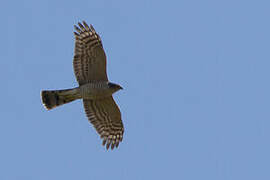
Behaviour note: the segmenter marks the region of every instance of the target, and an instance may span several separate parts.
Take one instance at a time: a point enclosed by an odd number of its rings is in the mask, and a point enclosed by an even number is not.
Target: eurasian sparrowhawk
[[[62,90],[46,90],[41,92],[42,100],[45,107],[49,110],[58,106],[68,103],[77,99],[82,99],[88,120],[92,123],[98,133],[103,140],[103,145],[106,145],[106,149],[117,147],[122,140],[124,131],[123,123],[122,123],[120,111],[112,96],[112,94],[123,88],[120,85],[109,82],[106,71],[106,57],[101,40],[92,25],[88,26],[83,20],[83,23],[78,23],[78,26],[74,26],[77,32],[74,32],[75,38],[75,50],[73,64],[75,75],[80,87]]]

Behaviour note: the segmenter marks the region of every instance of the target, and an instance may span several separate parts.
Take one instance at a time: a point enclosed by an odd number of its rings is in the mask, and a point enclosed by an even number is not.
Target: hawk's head
[[[113,90],[113,92],[115,92],[121,89],[124,89],[119,85],[114,83],[108,82],[108,85],[111,90]]]

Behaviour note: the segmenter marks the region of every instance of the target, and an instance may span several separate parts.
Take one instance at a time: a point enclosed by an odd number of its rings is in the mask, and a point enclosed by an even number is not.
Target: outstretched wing
[[[101,40],[99,36],[96,32],[92,25],[88,26],[83,20],[83,25],[80,23],[78,23],[79,27],[74,26],[77,32],[74,32],[75,36],[75,53],[73,61],[73,65],[76,78],[80,86],[81,85],[92,82],[103,81],[108,81],[106,70],[106,56],[102,44]]]
[[[105,145],[106,143],[106,146],[107,150],[111,145],[111,149],[115,148],[113,147],[118,147],[119,143],[122,141],[124,130],[123,124],[121,118],[121,114],[119,109],[112,96],[107,98],[99,100],[89,100],[83,99],[84,106],[86,114],[89,120],[93,125],[98,133],[99,133],[101,138],[103,138],[103,145]]]

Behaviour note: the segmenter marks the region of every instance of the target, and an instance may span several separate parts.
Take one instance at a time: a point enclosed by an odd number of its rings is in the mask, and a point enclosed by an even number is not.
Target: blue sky
[[[116,1],[105,0],[49,1],[2,1],[0,15],[1,22],[0,61],[1,100],[0,143],[0,180],[95,179],[127,179],[132,180],[145,179],[225,180],[253,179],[270,180],[269,166],[270,138],[270,92],[269,77],[270,57],[269,50],[270,46],[269,1],[232,0],[222,1],[207,0],[203,1],[197,0],[163,1],[158,0]],[[40,90],[45,89],[55,89],[68,88],[77,86],[72,67],[73,50],[74,46],[73,25],[82,20],[94,25],[102,39],[108,61],[108,74],[111,81],[120,84],[125,88],[114,96],[120,107],[125,128],[124,140],[115,151],[106,151],[93,127],[88,122],[80,100],[49,111],[44,110],[40,98]]]

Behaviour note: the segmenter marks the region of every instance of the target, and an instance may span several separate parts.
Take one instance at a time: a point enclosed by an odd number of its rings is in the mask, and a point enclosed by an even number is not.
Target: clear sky
[[[176,179],[191,180],[270,180],[270,110],[270,71],[270,23],[269,1],[233,0],[220,1],[208,0],[177,0],[173,1],[149,0],[126,1],[98,0],[54,1],[19,0],[2,2],[0,14],[1,26],[0,57],[1,105],[0,136],[0,180],[57,180],[92,179],[105,180],[112,179],[123,180]],[[110,81],[123,85],[124,90],[116,93],[114,97],[120,107],[125,128],[124,138],[118,149],[109,152],[101,145],[102,141],[87,120],[80,100],[49,111],[42,106],[40,95],[41,89],[55,89],[68,88],[77,86],[72,65],[74,43],[73,25],[82,20],[93,25],[102,38],[108,61],[107,69]]]

